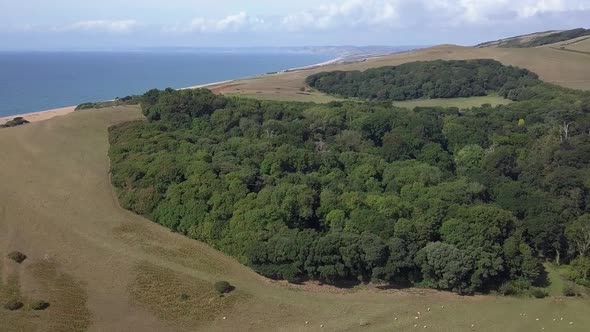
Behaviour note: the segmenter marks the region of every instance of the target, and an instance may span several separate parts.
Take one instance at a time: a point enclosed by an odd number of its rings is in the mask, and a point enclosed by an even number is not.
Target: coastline
[[[69,106],[65,107],[47,110],[41,111],[22,114],[13,115],[2,117],[0,117],[0,124],[3,124],[17,117],[22,117],[30,122],[36,122],[40,121],[47,120],[54,117],[61,116],[74,112],[77,106]]]
[[[54,117],[66,115],[75,111],[76,105],[59,108],[40,111],[0,117],[0,125],[5,123],[17,117],[22,117],[30,122],[37,122],[47,120]],[[345,61],[344,57],[338,57],[333,59],[319,63],[309,65],[300,67],[285,69],[272,74],[272,75],[313,69]],[[208,83],[192,86],[177,89],[182,90],[203,88],[216,87],[235,83],[241,80],[250,78],[263,77],[270,74],[259,74],[261,75],[251,77],[241,78]],[[367,59],[372,56],[367,55]]]

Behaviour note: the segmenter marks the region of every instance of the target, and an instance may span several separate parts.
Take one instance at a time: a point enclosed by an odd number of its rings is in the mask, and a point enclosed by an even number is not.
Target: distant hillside
[[[525,35],[512,37],[483,43],[476,45],[476,47],[489,47],[512,48],[520,48],[535,47],[557,43],[585,36],[590,36],[590,29],[578,28],[576,29],[559,31],[557,30],[541,32]]]

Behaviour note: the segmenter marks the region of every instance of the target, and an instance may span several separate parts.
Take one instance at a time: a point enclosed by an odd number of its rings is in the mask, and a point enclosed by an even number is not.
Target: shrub
[[[48,302],[41,300],[37,301],[36,301],[31,304],[31,308],[34,310],[43,310],[47,309],[50,305]]]
[[[214,284],[214,286],[215,290],[220,294],[222,295],[230,292],[234,290],[234,288],[229,282],[225,281],[219,281]]]
[[[19,301],[13,299],[13,300],[8,301],[4,306],[5,309],[12,311],[18,310],[22,308],[23,307],[23,303]]]
[[[182,294],[181,294],[180,298],[182,301],[186,301],[191,297],[188,294],[184,293]]]
[[[27,256],[21,252],[17,251],[14,251],[8,254],[8,258],[9,258],[16,262],[20,264],[21,263],[27,258]]]
[[[518,280],[509,281],[501,285],[498,290],[499,293],[506,296],[517,296],[525,294],[527,290],[529,290],[531,285],[527,280],[521,279],[516,279]]]
[[[545,290],[538,288],[532,288],[530,292],[532,296],[538,299],[540,299],[544,298],[548,296],[548,294]]]
[[[571,297],[578,296],[579,294],[576,286],[570,283],[566,283],[568,284],[565,284],[562,291],[564,296]]]
[[[87,103],[83,103],[79,105],[75,108],[76,112],[78,110],[92,109],[97,107],[96,103],[92,103],[88,102]]]
[[[3,125],[0,125],[0,128],[3,128],[14,127],[30,123],[30,122],[22,117],[15,117],[15,118],[7,122]]]

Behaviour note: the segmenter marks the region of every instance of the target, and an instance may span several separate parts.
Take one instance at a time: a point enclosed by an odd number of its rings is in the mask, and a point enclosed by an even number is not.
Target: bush
[[[538,299],[540,299],[544,298],[548,296],[548,294],[545,290],[538,288],[532,288],[530,292],[532,296]]]
[[[36,301],[31,304],[31,308],[34,310],[43,310],[47,309],[50,305],[48,302],[41,300],[37,301]]]
[[[503,284],[499,287],[498,292],[505,296],[517,296],[525,294],[528,289],[529,291],[531,284],[527,280],[521,279],[510,281]]]
[[[29,121],[21,117],[15,117],[14,119],[7,122],[3,125],[0,125],[0,128],[3,128],[14,127],[30,123]]]
[[[180,298],[182,301],[186,301],[191,297],[188,294],[184,293],[182,294],[181,294]]]
[[[27,256],[21,252],[17,251],[14,251],[8,254],[8,258],[9,258],[16,262],[20,264],[21,263],[27,258]]]
[[[96,108],[97,104],[96,103],[92,103],[88,102],[87,103],[83,103],[79,105],[75,108],[76,111],[79,110],[91,109]]]
[[[571,297],[578,296],[579,294],[579,293],[576,286],[570,283],[568,283],[564,285],[563,290],[563,295],[567,297]]]
[[[219,281],[214,284],[214,286],[215,290],[220,294],[222,295],[230,292],[234,290],[235,289],[229,282],[225,281]]]
[[[5,309],[12,311],[18,310],[22,308],[23,307],[23,303],[19,301],[15,300],[9,300],[4,306]]]

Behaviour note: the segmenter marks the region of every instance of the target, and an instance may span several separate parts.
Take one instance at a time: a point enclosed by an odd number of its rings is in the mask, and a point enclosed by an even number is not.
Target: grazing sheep
[[[225,320],[226,320],[226,316],[223,316],[222,319]]]

